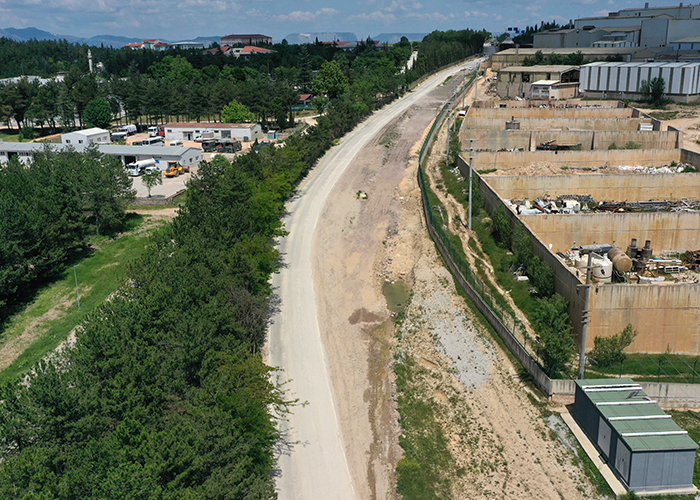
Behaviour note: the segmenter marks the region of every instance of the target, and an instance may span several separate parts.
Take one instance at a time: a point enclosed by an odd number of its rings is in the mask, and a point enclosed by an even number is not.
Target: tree
[[[146,172],[142,176],[143,182],[148,191],[148,197],[151,198],[151,189],[157,185],[162,185],[162,174],[160,170],[151,170]]]
[[[100,153],[96,145],[91,145],[82,155],[80,168],[83,197],[86,208],[92,212],[97,234],[104,229],[116,229],[120,227],[124,219],[126,206],[134,199],[136,193],[133,189],[131,180],[120,161],[108,155]]]
[[[348,79],[342,71],[338,62],[334,60],[323,63],[313,82],[313,88],[315,92],[328,94],[328,97],[332,99],[337,97],[341,93],[346,90],[348,83]]]
[[[556,294],[549,298],[538,299],[537,305],[532,315],[532,324],[536,333],[537,342],[534,349],[542,361],[545,372],[551,377],[567,371],[575,349],[574,339],[571,335],[571,326],[569,321],[568,304],[562,296]]]
[[[640,83],[639,90],[642,100],[649,103],[656,103],[660,101],[665,90],[665,82],[663,78],[658,76],[649,81],[643,79]]]
[[[112,121],[112,113],[110,103],[104,98],[100,97],[89,102],[86,106],[84,113],[84,117],[87,127],[95,127],[105,129],[109,129]]]
[[[628,324],[621,333],[608,337],[595,337],[594,342],[594,348],[591,353],[591,356],[599,366],[604,367],[621,364],[626,359],[626,355],[623,350],[630,345],[638,333],[633,327],[632,324]]]
[[[252,122],[255,117],[248,107],[235,100],[233,100],[223,108],[221,112],[221,121],[225,123],[237,123]]]

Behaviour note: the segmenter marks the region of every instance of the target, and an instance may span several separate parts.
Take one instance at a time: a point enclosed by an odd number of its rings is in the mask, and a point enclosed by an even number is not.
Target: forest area
[[[327,45],[275,46],[275,57],[236,62],[194,53],[162,54],[106,49],[93,50],[93,56],[106,64],[103,74],[90,74],[80,52],[88,48],[59,42],[0,42],[0,68],[14,68],[16,58],[34,52],[31,68],[48,76],[59,69],[67,70],[65,81],[41,85],[24,81],[0,87],[1,119],[13,118],[24,127],[40,124],[53,128],[81,122],[87,105],[100,97],[130,117],[178,115],[192,119],[218,114],[227,103],[239,99],[260,121],[288,119],[291,103],[307,88],[322,96],[324,113],[303,135],[290,135],[282,148],[270,148],[229,161],[222,157],[201,164],[191,179],[178,216],[148,239],[147,251],[133,262],[117,293],[82,323],[75,346],[40,363],[25,379],[0,387],[0,497],[23,499],[199,499],[274,499],[275,448],[281,438],[276,423],[298,403],[277,382],[275,369],[265,365],[260,354],[270,314],[270,277],[281,264],[273,239],[285,232],[280,218],[297,185],[329,147],[376,108],[397,97],[419,76],[480,51],[486,33],[469,31],[431,34],[419,47],[419,64],[412,72],[399,72],[413,49],[407,40],[387,48],[367,44],[351,54]],[[88,249],[85,237],[92,232],[119,232],[133,194],[122,166],[92,148],[83,153],[51,151],[50,146],[24,166],[16,157],[0,169],[0,205],[8,215],[0,221],[0,323]]]

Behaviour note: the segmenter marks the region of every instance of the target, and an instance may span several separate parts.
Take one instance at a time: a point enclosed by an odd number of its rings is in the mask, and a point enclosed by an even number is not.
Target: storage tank
[[[600,282],[607,283],[611,282],[612,276],[613,263],[608,259],[604,257],[602,258],[597,258],[594,256],[592,263],[592,276]]]
[[[631,269],[632,265],[632,260],[620,247],[615,247],[609,251],[607,255],[608,259],[612,262],[614,268],[619,272],[626,273]]]

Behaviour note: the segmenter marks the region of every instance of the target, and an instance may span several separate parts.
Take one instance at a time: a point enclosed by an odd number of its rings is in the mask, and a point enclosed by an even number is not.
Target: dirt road
[[[367,183],[365,190],[374,201],[386,200],[374,209],[377,225],[372,231],[385,232],[389,205],[400,201],[393,194],[394,187],[403,179],[408,150],[414,144],[455,85],[457,78],[449,85],[441,85],[452,74],[460,74],[461,67],[438,73],[402,99],[379,111],[342,139],[339,145],[330,150],[301,186],[297,197],[289,203],[285,225],[289,235],[279,241],[286,267],[273,278],[273,285],[282,303],[269,330],[266,360],[270,365],[282,367],[289,392],[309,404],[297,408],[282,429],[290,446],[280,451],[277,485],[280,499],[368,499],[380,483],[383,496],[392,490],[391,468],[380,459],[376,467],[366,464],[372,448],[383,445],[376,442],[368,416],[371,398],[366,372],[368,360],[362,358],[363,346],[338,353],[338,344],[323,344],[333,338],[358,333],[327,329],[326,314],[347,320],[346,311],[327,310],[326,295],[335,293],[333,283],[350,278],[362,281],[374,272],[375,237],[368,238],[367,254],[360,253],[340,265],[347,268],[341,277],[338,265],[326,269],[319,260],[330,244],[323,236],[314,242],[315,230],[320,217],[335,206],[336,196],[342,197],[341,205],[360,203],[353,185],[356,173],[361,171]],[[374,155],[370,164],[355,160],[367,147],[376,149],[381,138],[391,145],[393,121],[414,119],[416,109],[421,109],[413,136],[404,138],[401,147],[386,147],[394,153],[386,161]],[[366,320],[385,319],[388,315],[378,297],[371,293],[363,293],[362,301],[356,302],[356,297],[342,297],[343,304],[360,310],[355,321],[356,330],[361,330]],[[330,280],[331,286],[314,287],[314,277]],[[369,304],[378,313],[363,312],[361,304]],[[342,292],[346,291],[353,281],[342,281]],[[335,249],[342,248],[343,242],[335,239]],[[344,223],[353,215],[341,214]],[[371,188],[372,183],[381,188],[376,193]],[[388,174],[390,179],[371,178]],[[390,450],[383,450],[381,455],[390,456]],[[333,189],[342,177],[341,188]],[[357,338],[357,342],[364,344],[367,339]],[[320,251],[314,251],[314,245],[320,245]],[[429,97],[437,87],[436,97]],[[363,272],[352,268],[360,265]]]

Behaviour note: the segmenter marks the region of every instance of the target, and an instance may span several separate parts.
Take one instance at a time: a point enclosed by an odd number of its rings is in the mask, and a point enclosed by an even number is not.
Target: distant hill
[[[120,36],[108,35],[100,35],[88,38],[83,38],[67,35],[55,34],[35,28],[25,28],[21,29],[11,28],[0,29],[0,38],[5,37],[20,42],[28,41],[33,39],[40,40],[65,40],[71,43],[80,44],[85,44],[98,47],[103,45],[107,47],[120,48],[130,43],[142,42],[143,38],[132,38]],[[202,42],[206,48],[213,42],[219,43],[221,36],[210,36],[208,37],[198,37],[193,40],[182,40],[186,41]],[[174,41],[166,40],[162,41],[171,43]]]
[[[17,41],[28,41],[32,39],[43,40],[62,40],[64,39],[70,42],[77,43],[81,40],[80,38],[67,35],[60,35],[41,30],[32,27],[30,28],[24,28],[20,29],[12,28],[8,28],[0,29],[0,37],[5,37]]]
[[[404,36],[411,42],[418,41],[422,41],[424,37],[428,35],[428,33],[383,33],[371,38],[375,41],[384,42],[391,44],[394,44],[399,42],[402,36]]]
[[[285,36],[284,39],[290,44],[300,44],[315,43],[316,38],[321,42],[344,41],[356,41],[357,39],[355,33],[345,32],[319,32],[317,33],[295,33]]]

